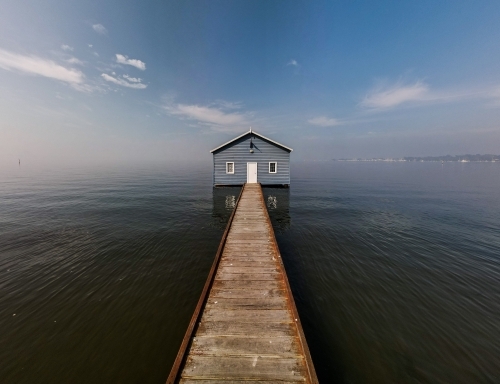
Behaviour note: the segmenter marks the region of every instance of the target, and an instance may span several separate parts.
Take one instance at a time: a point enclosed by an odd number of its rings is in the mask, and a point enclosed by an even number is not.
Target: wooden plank
[[[234,259],[224,260],[224,261],[228,263],[229,267],[234,268],[251,268],[256,270],[266,269],[270,269],[266,267],[269,265],[269,260],[264,259],[258,260],[249,260],[244,258],[236,259],[232,258]]]
[[[264,267],[269,265],[269,261],[273,260],[270,256],[268,261],[268,258],[258,257],[252,257],[254,258],[244,257],[237,258],[231,257],[225,257],[221,260],[230,266],[241,267]]]
[[[282,297],[268,297],[264,296],[258,297],[242,297],[235,298],[213,297],[211,296],[208,301],[205,308],[211,308],[220,310],[249,309],[287,309],[287,301]]]
[[[228,241],[227,250],[237,249],[240,250],[263,250],[272,252],[272,242],[268,240],[261,240],[257,239],[253,240],[249,239],[233,239],[230,241]]]
[[[240,380],[224,380],[218,379],[214,380],[206,379],[181,379],[180,384],[213,384],[217,383],[226,384],[240,384],[243,382]],[[286,381],[278,380],[280,381],[270,380],[252,380],[251,383],[254,384],[296,384],[296,381]]]
[[[280,337],[254,337],[252,338],[240,336],[212,336],[195,337],[189,353],[193,355],[216,356],[255,356],[253,355],[280,358],[300,358],[300,347],[297,337],[286,336]]]
[[[264,254],[264,255],[259,254],[247,255],[225,254],[222,259],[224,263],[229,265],[233,264],[233,266],[237,265],[260,266],[267,266],[271,262],[275,263],[277,259],[273,256]]]
[[[283,282],[279,280],[260,280],[262,281],[254,280],[231,281],[229,280],[216,280],[213,284],[213,288],[226,289],[243,289],[241,290],[250,289],[256,289],[260,288],[265,289],[284,289],[285,287]]]
[[[203,320],[200,324],[198,328],[197,336],[224,335],[228,336],[235,335],[251,335],[255,337],[262,337],[266,338],[271,337],[290,336],[294,336],[295,334],[293,330],[292,323],[282,322],[258,323],[240,323],[233,320],[229,321],[225,320],[215,321],[207,321]]]
[[[232,289],[228,288],[224,289],[216,289],[212,288],[210,298],[258,298],[267,297],[272,298],[276,297],[280,298],[284,298],[284,289]]]
[[[259,322],[263,323],[276,322],[292,322],[292,317],[288,310],[284,309],[257,310],[251,309],[238,309],[227,311],[221,311],[214,309],[211,307],[207,307],[204,312],[203,320],[208,321],[225,321],[229,320],[241,322]]]
[[[274,274],[277,272],[277,268],[274,266],[270,267],[270,263],[268,263],[264,266],[244,266],[246,267],[235,266],[230,262],[228,266],[226,262],[225,265],[220,267],[219,270],[222,273],[230,273],[228,274],[237,273],[241,273],[264,274]]]
[[[272,250],[272,246],[266,246],[265,248],[245,247],[227,247],[222,255],[226,256],[230,255],[235,257],[256,256],[264,255],[269,256],[275,256]]]
[[[233,240],[228,242],[226,250],[230,252],[233,251],[259,251],[272,252],[273,247],[271,242],[267,240],[265,241],[255,240],[257,241],[245,240]]]
[[[233,236],[229,237],[227,241],[229,245],[233,243],[240,243],[244,244],[248,243],[253,244],[262,244],[266,245],[266,243],[270,243],[271,241],[268,236],[255,236],[251,234],[238,234],[237,236]]]
[[[272,257],[276,257],[276,256],[272,254],[271,249],[273,248],[265,249],[257,249],[254,247],[246,248],[242,249],[241,247],[235,247],[232,249],[228,249],[224,252],[223,256],[226,257],[230,256],[231,257],[241,257],[254,256],[256,257],[261,256]]]
[[[216,356],[210,357],[194,355],[190,355],[183,371],[183,377],[201,379],[201,378],[228,379],[251,380],[257,379],[286,380],[294,382],[305,382],[305,374],[304,365],[302,359],[292,358],[280,358],[262,357],[258,356],[250,357],[243,356],[239,357],[228,357]]]
[[[249,243],[247,244],[230,244],[225,250],[225,254],[230,253],[239,253],[242,255],[260,253],[267,253],[271,254],[273,249],[272,244],[268,243],[264,246],[263,245],[257,246],[254,244]]]
[[[236,273],[218,272],[216,276],[216,280],[271,280],[275,280],[280,279],[281,275],[277,272],[270,273],[266,274],[258,273]]]
[[[239,225],[238,223],[234,223],[231,228],[231,236],[235,235],[246,234],[252,234],[260,236],[269,236],[269,231],[264,227],[257,227],[246,224]]]

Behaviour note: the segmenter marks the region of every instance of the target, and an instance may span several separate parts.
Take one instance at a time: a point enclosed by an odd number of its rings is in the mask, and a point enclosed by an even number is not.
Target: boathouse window
[[[277,162],[270,162],[269,165],[269,173],[276,173],[277,171]]]
[[[226,162],[226,173],[229,174],[234,174],[234,162]]]

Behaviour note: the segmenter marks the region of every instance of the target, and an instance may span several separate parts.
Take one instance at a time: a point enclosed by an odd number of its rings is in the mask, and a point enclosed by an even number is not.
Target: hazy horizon
[[[405,3],[360,1],[353,3],[313,2],[284,2],[176,1],[160,3],[137,3],[112,0],[79,3],[54,0],[42,3],[31,0],[21,2],[3,1],[0,28],[0,167],[29,164],[46,165],[201,163],[211,161],[210,150],[251,128],[294,149],[291,161],[322,161],[338,158],[386,158],[475,154],[498,154],[500,139],[500,72],[497,64],[500,58],[500,3],[491,0],[478,4],[456,1]]]

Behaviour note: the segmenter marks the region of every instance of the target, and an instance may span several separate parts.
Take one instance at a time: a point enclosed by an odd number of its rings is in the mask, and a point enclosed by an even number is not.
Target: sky
[[[211,162],[210,150],[251,128],[294,149],[291,161],[383,157],[500,153],[500,1],[258,1],[150,1],[0,0],[0,163],[11,165],[21,161],[36,164],[170,163]]]

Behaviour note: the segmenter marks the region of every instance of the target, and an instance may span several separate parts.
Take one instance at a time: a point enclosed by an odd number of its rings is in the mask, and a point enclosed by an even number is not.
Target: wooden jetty
[[[260,184],[245,184],[241,192],[225,231],[208,278],[169,376],[166,384],[181,383],[188,384],[237,383],[248,381],[254,383],[318,383],[314,368],[266,207]]]

